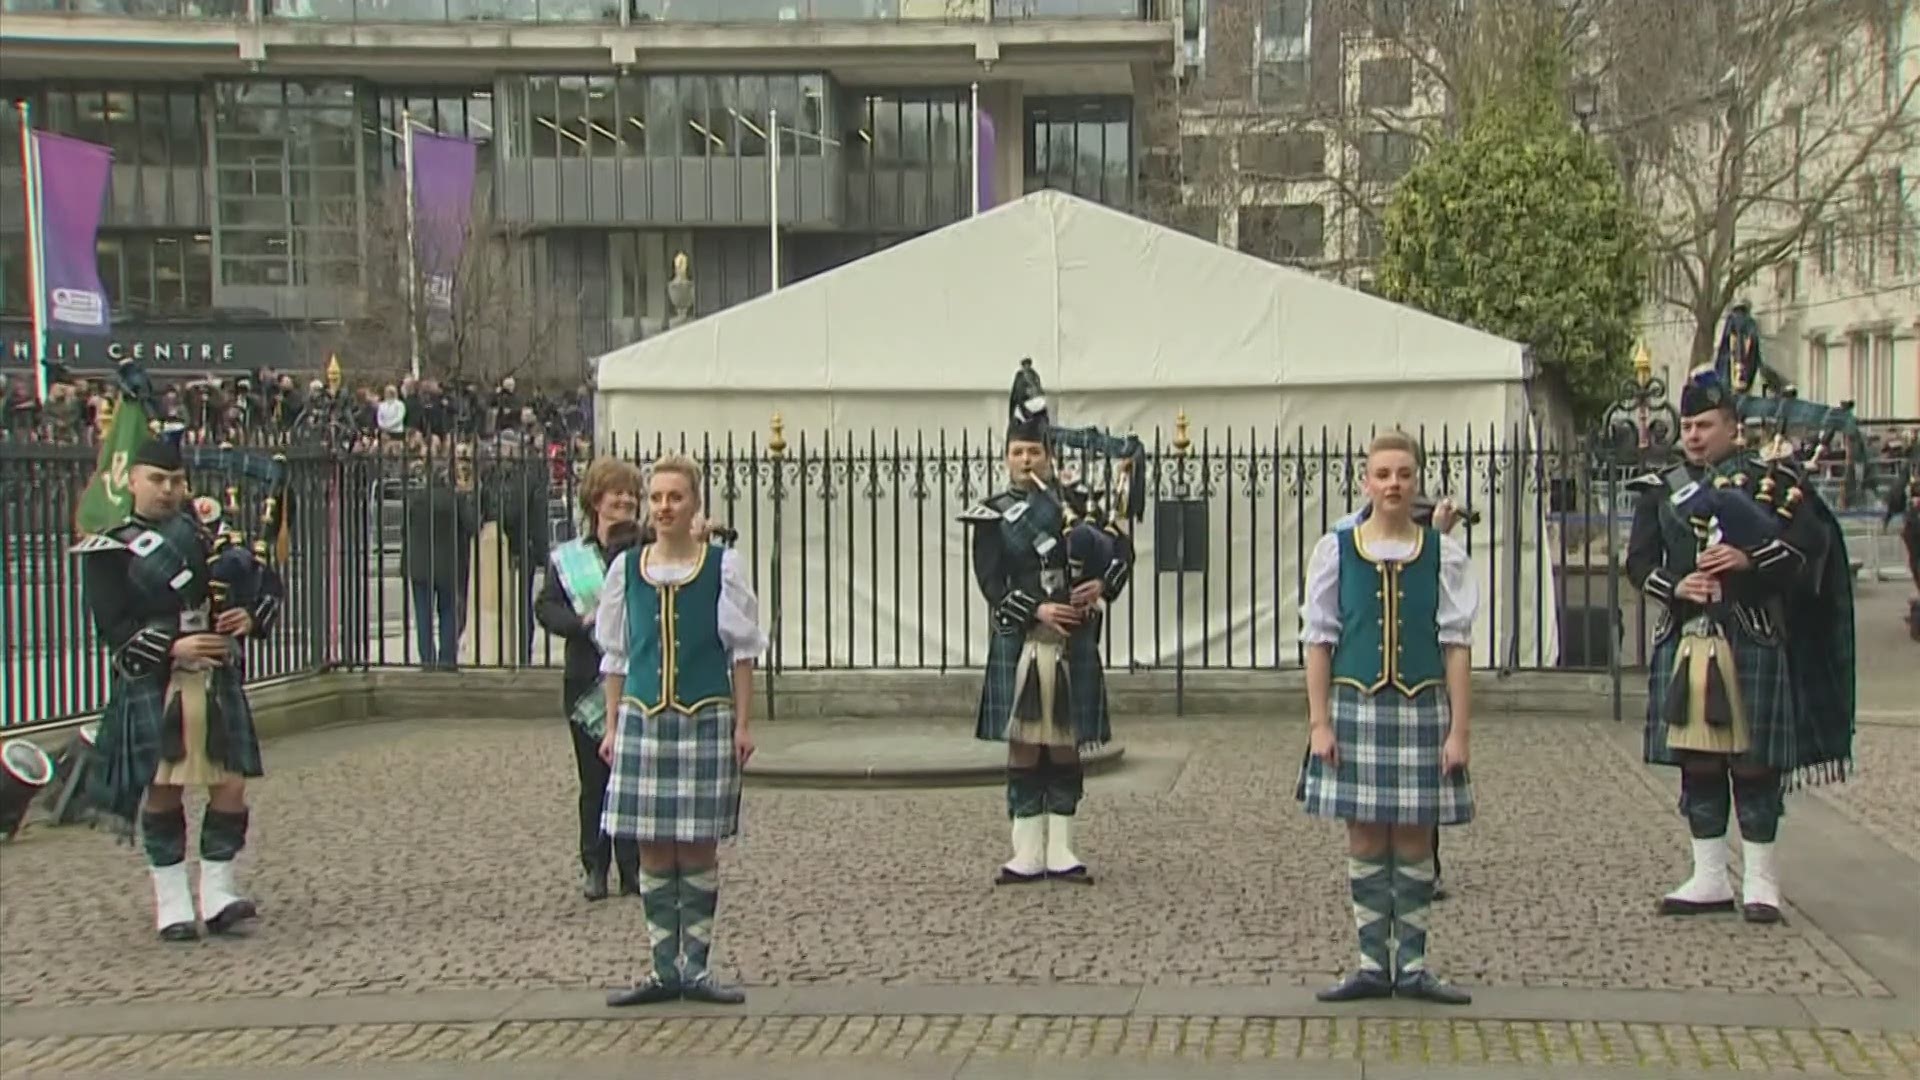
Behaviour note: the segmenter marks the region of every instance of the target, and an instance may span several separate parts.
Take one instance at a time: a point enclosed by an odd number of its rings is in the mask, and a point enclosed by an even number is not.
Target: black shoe
[[[1742,909],[1743,917],[1746,922],[1758,924],[1776,924],[1784,922],[1784,917],[1777,906],[1761,903],[1745,903]]]
[[[711,973],[703,973],[689,980],[682,989],[682,998],[687,1001],[724,1005],[735,1005],[745,1003],[746,993],[737,987],[724,985],[717,982]]]
[[[235,900],[219,912],[205,919],[207,928],[210,933],[223,935],[235,932],[243,922],[257,918],[258,914],[256,906],[251,900]]]
[[[159,929],[158,934],[159,939],[166,942],[178,943],[185,942],[197,942],[200,938],[199,927],[194,923],[186,922],[173,924]]]
[[[1731,912],[1736,908],[1733,899],[1718,901],[1699,902],[1663,896],[1658,905],[1658,913],[1664,916],[1690,916]]]
[[[601,901],[609,896],[608,871],[603,867],[596,867],[586,870],[582,891],[585,898],[589,901]]]
[[[1444,1005],[1465,1005],[1471,1003],[1471,995],[1465,991],[1444,982],[1428,971],[1422,970],[1417,972],[1403,973],[1398,979],[1393,990],[1397,997],[1416,999]]]
[[[1016,885],[1033,883],[1045,880],[1048,876],[1045,870],[1031,874],[1021,873],[1003,865],[998,871],[995,881],[995,885]]]
[[[607,1006],[616,1007],[660,1003],[676,1000],[681,997],[682,989],[678,983],[665,981],[657,974],[650,974],[638,984],[630,988],[611,991],[606,996]]]
[[[1316,999],[1322,1002],[1340,1002],[1387,998],[1393,995],[1394,985],[1385,972],[1363,970],[1353,973],[1339,984],[1316,992]]]
[[[1082,864],[1068,869],[1059,871],[1047,871],[1046,876],[1050,879],[1084,885],[1090,885],[1094,883],[1094,879],[1089,869]]]
[[[1450,895],[1448,891],[1436,880],[1433,892],[1431,898],[1431,902],[1440,902],[1448,899]]]

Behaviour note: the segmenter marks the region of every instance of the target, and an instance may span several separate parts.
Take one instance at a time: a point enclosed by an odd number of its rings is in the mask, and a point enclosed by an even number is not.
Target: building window
[[[1849,379],[1844,400],[1854,401],[1857,411],[1869,405],[1868,395],[1871,389],[1871,362],[1870,341],[1866,334],[1857,332],[1848,335],[1848,370]],[[1871,414],[1862,414],[1869,418]]]
[[[1312,0],[1261,0],[1261,16],[1256,28],[1255,98],[1264,105],[1293,106],[1304,104],[1308,99],[1308,88]]]
[[[1131,206],[1133,176],[1132,99],[1123,97],[1029,99],[1026,115],[1025,187],[1028,192],[1050,187],[1116,207]]]
[[[1240,212],[1239,249],[1245,253],[1282,263],[1311,263],[1323,258],[1325,243],[1325,210],[1320,204],[1293,204],[1274,207],[1244,207]]]
[[[847,216],[851,225],[872,230],[922,230],[951,222],[972,213],[973,141],[971,107],[966,90],[953,90],[874,93],[847,99],[843,123],[846,152]]]
[[[824,76],[817,74],[729,75],[673,74],[644,76],[514,76],[501,80],[502,153],[506,158],[620,160],[684,158],[766,157],[769,126],[777,111],[783,157],[819,157],[833,141],[825,128]]]
[[[103,224],[113,226],[204,228],[207,220],[206,167],[209,160],[202,90],[197,84],[125,84],[124,90],[54,83],[34,94],[34,126],[109,147],[114,156],[113,185],[104,211]],[[3,160],[12,168],[18,169],[17,118],[9,116],[10,145]]]
[[[1367,60],[1360,64],[1359,103],[1364,107],[1401,108],[1412,105],[1413,75],[1412,60],[1403,57]]]
[[[1831,381],[1829,347],[1825,338],[1808,338],[1807,353],[1807,366],[1805,376],[1809,400],[1821,402],[1830,402]]]
[[[215,216],[220,285],[228,286],[306,287],[351,284],[358,279],[360,207],[358,175],[363,124],[355,109],[354,88],[348,83],[306,83],[259,80],[215,84]]]
[[[1368,9],[1370,28],[1377,35],[1399,35],[1406,31],[1411,0],[1371,0]]]
[[[1326,138],[1323,132],[1302,131],[1282,134],[1250,134],[1242,144],[1241,167],[1243,171],[1290,179],[1308,179],[1326,176]]]
[[[1384,236],[1380,219],[1375,215],[1362,211],[1357,211],[1358,220],[1355,258],[1364,262],[1371,262],[1379,258],[1384,250]]]
[[[1837,241],[1834,227],[1828,223],[1820,223],[1814,227],[1814,237],[1813,244],[1816,269],[1824,277],[1835,274],[1837,259]]]
[[[212,247],[210,235],[130,232],[101,236],[97,243],[98,266],[102,283],[116,316],[138,318],[205,312],[212,307]]]
[[[1886,419],[1895,416],[1894,373],[1894,338],[1890,332],[1882,332],[1873,337],[1867,389],[1860,404],[1862,417],[1870,419]]]
[[[1228,167],[1223,155],[1224,140],[1214,135],[1188,135],[1181,138],[1182,171],[1190,178],[1219,176]]]
[[[1361,134],[1358,145],[1360,177],[1363,181],[1392,183],[1403,177],[1411,168],[1417,153],[1418,143],[1413,136],[1397,132],[1367,132]]]
[[[485,175],[496,139],[492,89],[479,87],[451,91],[444,87],[416,89],[381,87],[377,103],[377,119],[363,133],[377,137],[378,152],[372,156],[380,171],[395,178],[402,176],[404,160],[403,127],[409,119],[419,131],[468,139],[479,144],[480,172]]]

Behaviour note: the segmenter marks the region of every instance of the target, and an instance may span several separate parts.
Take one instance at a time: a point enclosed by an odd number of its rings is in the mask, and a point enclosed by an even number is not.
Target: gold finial
[[[787,447],[787,443],[784,437],[784,421],[782,415],[776,410],[772,415],[770,422],[771,436],[767,444],[768,453],[776,458],[784,455]]]
[[[1653,366],[1651,355],[1644,342],[1640,342],[1637,346],[1633,361],[1633,368],[1635,380],[1639,385],[1644,387],[1651,381]]]
[[[325,370],[326,384],[330,392],[338,392],[343,382],[343,371],[337,354],[332,354]]]
[[[1189,421],[1184,409],[1180,409],[1176,416],[1175,427],[1172,445],[1176,453],[1182,455],[1187,454],[1191,445],[1189,434]]]

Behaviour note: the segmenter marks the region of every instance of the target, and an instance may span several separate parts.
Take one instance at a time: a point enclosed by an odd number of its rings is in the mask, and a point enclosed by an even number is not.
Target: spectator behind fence
[[[534,633],[534,625],[531,615],[535,594],[535,574],[549,559],[551,537],[548,515],[550,492],[545,456],[539,443],[502,438],[493,481],[487,485],[488,498],[493,502],[489,516],[498,519],[519,589],[515,604],[521,663],[531,662]]]
[[[450,670],[456,666],[459,632],[456,598],[462,585],[463,553],[478,534],[477,513],[469,500],[458,495],[443,463],[435,463],[417,486],[410,484],[404,510],[403,568],[412,596],[417,644],[424,668]]]
[[[376,408],[376,423],[381,435],[386,438],[403,438],[406,431],[407,408],[400,398],[398,389],[391,384],[384,388],[384,396]]]

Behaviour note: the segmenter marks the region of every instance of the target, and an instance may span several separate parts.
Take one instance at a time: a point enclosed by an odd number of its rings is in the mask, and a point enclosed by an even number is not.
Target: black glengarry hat
[[[145,466],[173,472],[184,471],[185,463],[178,445],[172,441],[162,438],[147,439],[134,451],[129,460],[129,466]]]
[[[1692,372],[1681,392],[1680,409],[1681,417],[1692,417],[1716,410],[1736,410],[1736,397],[1723,380],[1719,372],[1710,366]]]
[[[1009,442],[1018,441],[1049,443],[1051,424],[1043,386],[1030,358],[1022,360],[1014,378],[1010,395],[1010,413],[1006,437]]]

